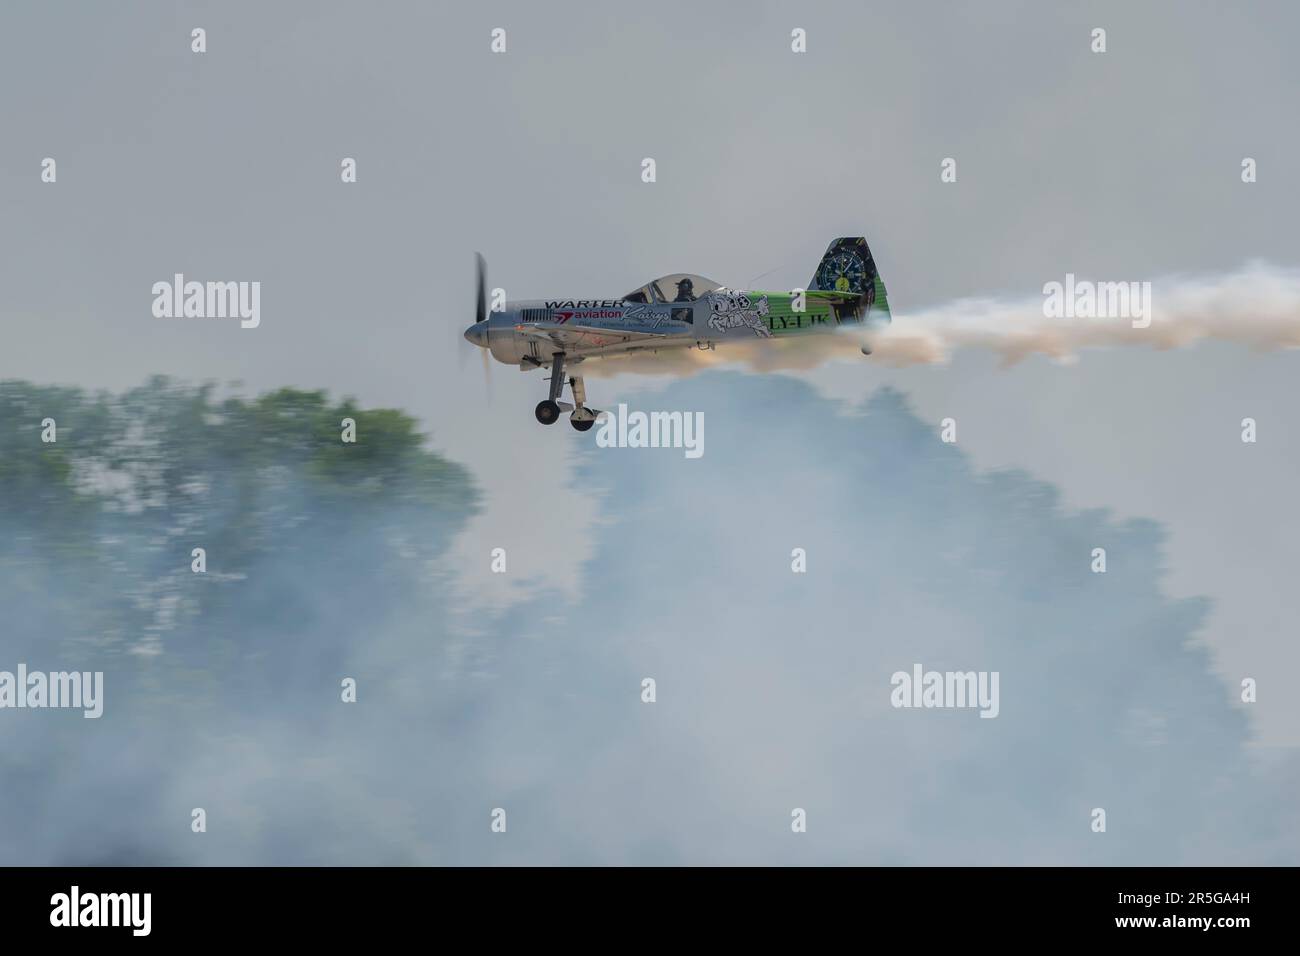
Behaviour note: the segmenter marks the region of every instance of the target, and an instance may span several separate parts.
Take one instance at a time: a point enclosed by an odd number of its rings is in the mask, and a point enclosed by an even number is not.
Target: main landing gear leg
[[[541,402],[536,406],[535,413],[537,421],[545,425],[553,424],[558,420],[561,410],[558,400],[562,392],[564,381],[563,373],[565,354],[560,351],[553,355],[550,383],[550,390],[548,399]]]

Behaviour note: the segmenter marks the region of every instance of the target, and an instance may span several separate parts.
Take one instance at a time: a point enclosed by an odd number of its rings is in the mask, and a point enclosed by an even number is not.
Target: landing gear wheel
[[[535,415],[538,422],[545,425],[549,425],[553,424],[558,420],[561,410],[559,406],[556,402],[549,400],[544,400],[539,402],[535,409]]]
[[[574,429],[580,432],[585,432],[591,429],[595,423],[595,419],[577,420],[579,419],[570,418],[571,424]]]

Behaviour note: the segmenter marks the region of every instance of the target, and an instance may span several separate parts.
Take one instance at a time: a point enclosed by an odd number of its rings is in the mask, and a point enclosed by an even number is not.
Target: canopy
[[[675,273],[658,278],[623,296],[623,300],[651,303],[693,301],[706,292],[712,291],[722,287],[720,283],[697,274]]]

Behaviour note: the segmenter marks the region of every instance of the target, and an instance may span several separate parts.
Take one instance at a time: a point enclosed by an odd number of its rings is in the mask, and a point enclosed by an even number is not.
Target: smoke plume
[[[870,349],[870,360],[892,367],[947,363],[961,349],[981,349],[997,353],[1008,366],[1036,354],[1067,363],[1089,349],[1139,346],[1160,349],[1187,347],[1204,340],[1231,342],[1259,350],[1300,347],[1300,271],[1255,262],[1235,272],[1213,276],[1173,276],[1151,281],[1149,306],[1144,315],[1106,317],[1050,317],[1046,308],[1047,293],[1019,298],[967,298],[911,313],[894,310],[892,325],[874,329],[843,327],[832,334],[726,343],[713,350],[643,353],[583,364],[583,372],[591,377],[624,373],[688,375],[722,365],[739,364],[757,372],[810,369],[832,360],[864,360],[863,347]]]

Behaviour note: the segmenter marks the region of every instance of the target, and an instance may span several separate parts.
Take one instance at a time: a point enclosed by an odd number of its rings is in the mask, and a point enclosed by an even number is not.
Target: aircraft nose
[[[473,344],[480,347],[485,347],[484,334],[484,328],[487,322],[477,322],[466,329],[463,337]]]

